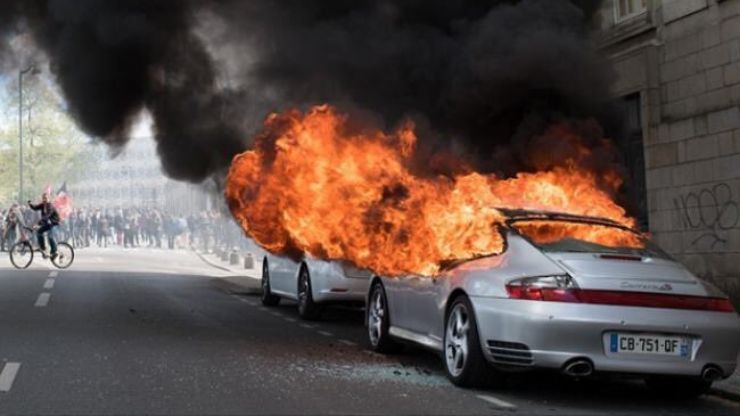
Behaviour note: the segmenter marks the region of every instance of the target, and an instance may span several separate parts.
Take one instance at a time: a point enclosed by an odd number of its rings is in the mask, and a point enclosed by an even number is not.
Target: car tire
[[[321,307],[313,301],[312,286],[309,272],[306,266],[302,266],[299,273],[297,292],[298,308],[298,312],[300,317],[305,320],[315,320],[319,318],[321,313]]]
[[[653,376],[645,379],[647,386],[655,392],[664,397],[672,397],[688,399],[692,399],[707,393],[711,389],[712,382],[706,381],[698,377],[662,376]]]
[[[445,371],[448,378],[455,385],[461,387],[480,387],[487,383],[492,370],[485,359],[481,348],[473,306],[467,296],[461,294],[453,300],[445,316],[445,329],[443,343],[443,356]]]
[[[280,297],[276,295],[272,294],[271,289],[269,273],[269,266],[266,257],[263,261],[262,270],[261,289],[262,287],[261,303],[266,306],[277,306],[280,302]]]
[[[377,281],[372,284],[369,294],[366,312],[366,324],[368,331],[368,340],[371,349],[376,352],[386,354],[396,352],[401,349],[401,345],[392,338],[389,333],[390,323],[390,314],[386,294],[383,286],[381,282]]]

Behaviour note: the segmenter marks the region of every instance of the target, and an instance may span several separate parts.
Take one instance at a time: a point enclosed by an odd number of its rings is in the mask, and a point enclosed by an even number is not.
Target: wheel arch
[[[450,309],[451,304],[453,303],[455,299],[461,296],[469,297],[465,291],[461,288],[456,288],[449,294],[446,300],[444,307],[444,313],[443,317],[444,321],[443,324],[443,328],[446,323]]]
[[[367,301],[368,303],[371,292],[372,287],[377,283],[384,287],[382,280],[379,276],[375,276],[371,277],[370,282],[368,286],[368,292],[366,298],[366,303]]]

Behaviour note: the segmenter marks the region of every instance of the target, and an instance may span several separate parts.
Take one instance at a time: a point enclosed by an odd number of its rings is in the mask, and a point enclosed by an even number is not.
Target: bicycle
[[[34,256],[34,252],[41,252],[44,258],[48,257],[44,252],[33,244],[32,239],[27,236],[25,232],[21,232],[21,239],[13,245],[10,250],[10,258],[12,265],[18,269],[26,269],[32,263]],[[60,269],[66,269],[71,265],[74,259],[74,250],[71,245],[65,242],[57,242],[57,256],[51,259],[52,264]],[[32,236],[35,235],[37,227],[30,227],[24,226],[21,228],[31,232]]]

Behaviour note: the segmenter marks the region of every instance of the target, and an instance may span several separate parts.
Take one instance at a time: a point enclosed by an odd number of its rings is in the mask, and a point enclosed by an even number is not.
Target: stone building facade
[[[640,160],[642,166],[635,165],[636,177],[644,176],[644,194],[649,229],[662,247],[697,273],[731,293],[736,302],[740,302],[740,0],[605,0],[595,22],[597,44],[613,63],[617,75],[613,90],[614,95],[624,99],[633,115],[629,117],[636,142],[641,142],[631,160]]]

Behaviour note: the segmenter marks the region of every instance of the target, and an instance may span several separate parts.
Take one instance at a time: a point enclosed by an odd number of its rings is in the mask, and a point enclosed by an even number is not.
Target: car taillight
[[[578,299],[573,296],[573,291],[577,286],[571,277],[567,275],[556,275],[554,276],[547,276],[519,279],[509,282],[506,287],[510,297],[515,299],[570,302],[578,302]]]
[[[730,312],[735,313],[736,311],[733,305],[729,299],[711,299],[711,306],[710,310],[725,312]]]
[[[703,310],[723,312],[735,312],[734,306],[727,298],[677,295],[671,294],[603,290],[587,290],[578,288],[571,276],[563,275],[520,279],[509,282],[506,286],[509,297],[513,299],[594,304],[675,309]]]

